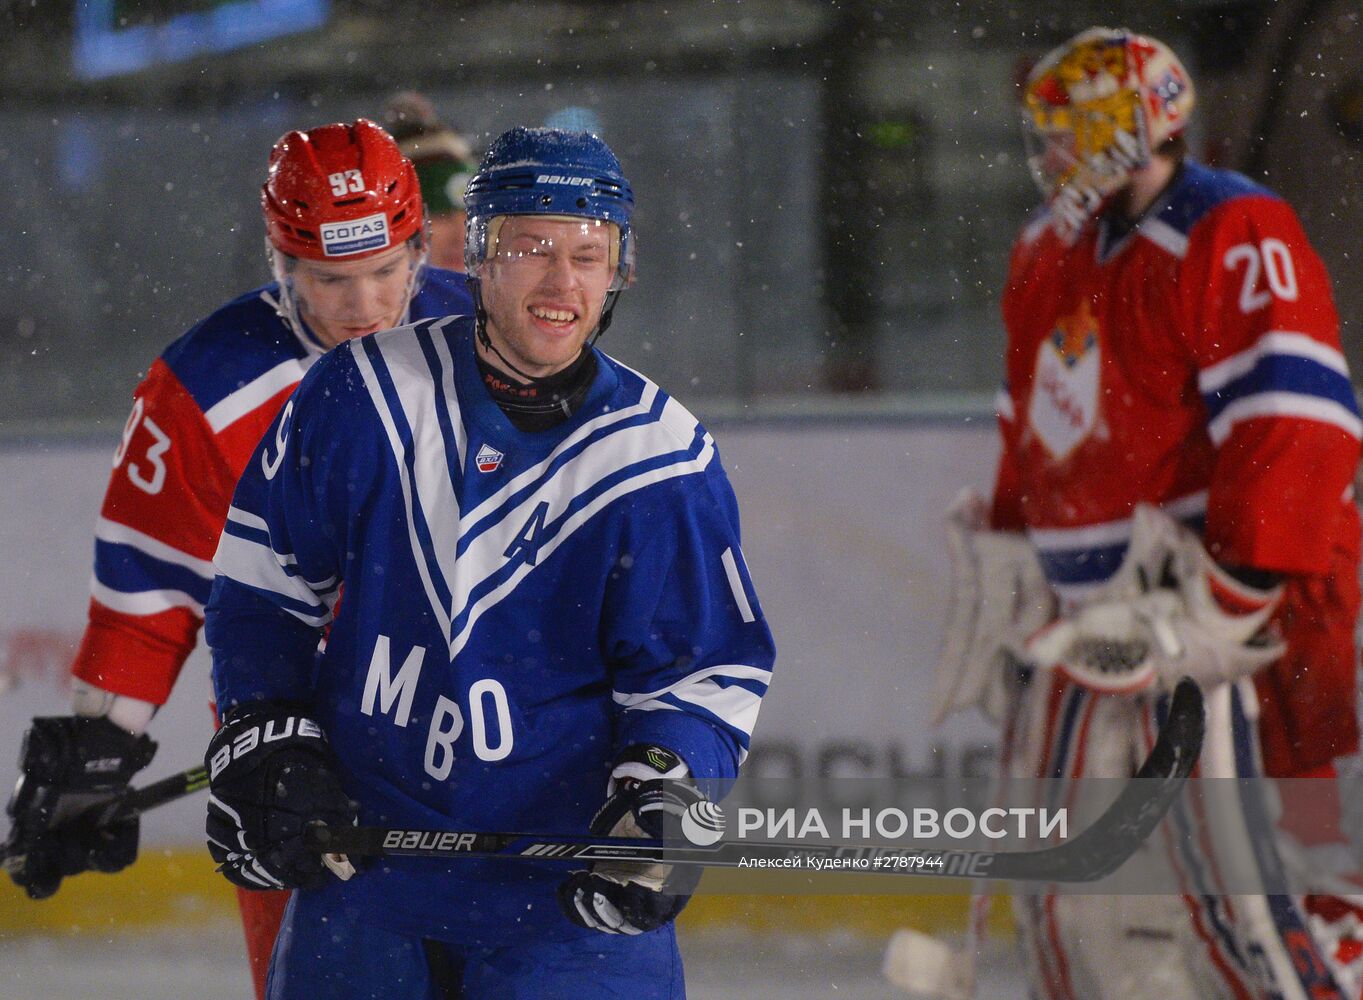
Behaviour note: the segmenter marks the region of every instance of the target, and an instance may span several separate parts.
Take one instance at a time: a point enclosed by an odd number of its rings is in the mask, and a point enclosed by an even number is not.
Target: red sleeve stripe
[[[291,359],[277,365],[222,399],[207,410],[204,416],[214,433],[218,433],[271,399],[282,390],[296,384],[306,371],[305,365],[299,359]]]
[[[96,539],[105,542],[129,546],[157,559],[188,569],[211,582],[216,572],[211,560],[200,559],[135,529],[102,517],[96,523]]]

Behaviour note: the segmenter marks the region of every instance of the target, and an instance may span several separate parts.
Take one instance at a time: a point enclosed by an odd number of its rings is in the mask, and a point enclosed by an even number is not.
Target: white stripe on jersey
[[[204,416],[213,432],[217,434],[239,419],[247,415],[285,389],[301,380],[307,369],[305,362],[299,359],[291,359],[277,365],[230,394],[205,411]]]
[[[707,433],[700,453],[695,459],[653,469],[625,480],[598,496],[566,521],[555,536],[545,542],[538,550],[539,557],[547,556],[599,511],[622,496],[656,483],[681,476],[703,472],[710,462],[715,452],[713,440]],[[474,626],[481,615],[511,593],[519,582],[534,567],[527,563],[522,563],[503,583],[469,607],[467,619],[459,634],[451,637],[450,648],[451,659],[457,655],[468,641]],[[504,558],[493,566],[493,572],[504,564]],[[550,499],[554,492],[548,488],[543,489]],[[466,561],[461,559],[458,566],[462,569]],[[460,592],[467,599],[468,589]]]
[[[1070,528],[1027,528],[1028,539],[1041,551],[1072,550],[1117,544],[1130,541],[1133,519],[1126,517],[1106,522]],[[1161,504],[1161,509],[1176,519],[1182,520],[1205,514],[1208,500],[1208,491],[1199,491]]]
[[[303,577],[286,573],[285,565],[296,564],[293,555],[280,555],[267,546],[224,531],[220,538],[215,560],[219,573],[245,585],[269,592],[313,609],[313,614],[306,613],[290,605],[279,605],[304,623],[321,628],[331,620],[339,592],[333,587],[330,594],[319,594]]]
[[[230,506],[225,521],[238,523],[269,535],[269,525],[263,518],[235,506]],[[334,574],[325,580],[317,581],[304,580],[316,594],[321,594],[334,588],[339,578]],[[285,567],[297,565],[296,555],[289,553],[279,553],[270,548],[266,550],[276,563]]]
[[[377,373],[362,346],[349,345],[387,435],[403,491],[412,554],[430,604],[455,655],[464,647],[479,617],[513,591],[534,565],[524,561],[494,588],[473,601],[474,591],[507,566],[507,552],[533,516],[545,525],[561,517],[576,500],[607,478],[636,463],[690,451],[699,423],[682,405],[668,398],[658,420],[627,427],[618,426],[649,412],[661,390],[646,378],[639,403],[586,421],[547,456],[462,517],[448,466],[449,450],[465,444],[452,386],[438,388],[419,341],[409,329],[370,341],[382,355],[403,416],[413,435],[413,475],[408,476],[407,455]],[[645,471],[616,484],[575,513],[536,552],[547,556],[592,516],[619,497],[665,479],[704,471],[714,454],[713,440],[706,434],[697,457]],[[452,422],[459,429],[456,443],[447,441],[434,416],[436,390],[449,391]],[[428,528],[435,558],[429,561],[414,527],[418,511]],[[604,431],[600,439],[592,441],[544,478],[554,463],[585,440]],[[456,559],[461,540],[476,526],[479,532]],[[438,582],[451,594],[449,608],[440,603]],[[439,345],[445,338],[434,329],[432,339]],[[534,486],[513,504],[511,497]],[[440,355],[443,368],[448,351]]]
[[[1137,228],[1137,233],[1179,259],[1186,257],[1188,245],[1188,237],[1169,224],[1156,217],[1143,220]]]
[[[456,446],[459,468],[463,470],[467,448],[467,433],[462,421],[458,418],[457,397],[454,385],[454,362],[449,351],[447,338],[438,335],[447,323],[454,321],[457,317],[448,317],[430,326],[431,339],[440,361],[442,372],[442,390],[451,407],[451,419],[456,440]]]
[[[145,616],[159,613],[176,608],[185,608],[202,617],[204,607],[190,595],[178,590],[152,590],[132,592],[116,591],[91,577],[91,594],[96,601],[114,611],[133,616]]]
[[[444,635],[448,636],[451,627],[449,612],[438,597],[416,529],[413,491],[404,457],[404,448],[390,413],[375,371],[362,345],[358,345],[351,341],[344,346],[350,350],[363,379],[373,404],[387,436],[394,459],[402,492],[409,539],[415,565],[430,604]],[[443,445],[439,453],[443,458],[444,452]]]
[[[729,585],[742,619],[746,623],[750,623],[756,620],[754,615],[738,570],[733,548],[726,548],[720,557]]]
[[[596,432],[612,425],[647,413],[651,410],[659,389],[657,385],[644,378],[644,389],[639,402],[635,405],[594,418],[586,422],[556,447],[546,459],[520,474],[496,493],[484,501],[466,517],[471,526],[506,502],[510,496],[534,482],[565,452]]]
[[[97,520],[95,536],[97,540],[128,546],[156,559],[186,568],[210,582],[214,579],[215,571],[211,560],[203,560],[125,525],[101,517]]]
[[[1248,419],[1267,416],[1300,418],[1331,424],[1340,428],[1354,438],[1363,437],[1363,424],[1356,415],[1340,403],[1314,395],[1290,392],[1263,392],[1242,397],[1227,405],[1208,426],[1208,433],[1213,443],[1219,446],[1228,438],[1235,424]]]
[[[445,390],[437,385],[414,329],[408,327],[377,342],[411,438],[411,479],[412,505],[420,509],[431,536],[435,565],[426,568],[433,578],[438,573],[450,591],[455,571],[455,544],[461,515],[458,498],[450,475],[447,442],[437,414],[437,393]],[[363,346],[354,345],[351,355],[362,360],[361,367],[374,404],[384,403],[383,418],[392,450],[403,475],[408,476],[407,452],[396,432],[398,422],[393,420],[372,363]],[[452,428],[463,428],[457,397],[452,391],[445,398]],[[424,567],[428,561],[412,528],[413,556]],[[438,322],[429,328],[433,340],[445,340]],[[438,592],[433,580],[428,592],[434,600]]]
[[[653,691],[636,694],[613,692],[613,700],[627,711],[647,711],[675,709],[676,705],[660,700],[667,694],[706,710],[731,727],[751,736],[760,705],[761,696],[741,685],[722,686],[715,678],[727,678],[759,681],[763,685],[769,685],[772,674],[770,670],[739,664],[725,664],[697,671],[666,687]]]
[[[268,534],[269,530],[268,522],[264,518],[235,506],[230,506],[226,516],[226,521],[233,521]]]
[[[1204,369],[1198,375],[1199,390],[1204,395],[1210,394],[1251,371],[1265,354],[1278,354],[1307,358],[1347,377],[1349,373],[1345,359],[1339,350],[1301,333],[1274,330],[1265,333],[1250,347]]]

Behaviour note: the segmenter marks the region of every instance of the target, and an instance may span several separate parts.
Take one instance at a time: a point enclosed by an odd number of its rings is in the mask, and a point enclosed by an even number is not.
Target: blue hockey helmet
[[[490,145],[464,196],[468,214],[464,262],[471,277],[495,248],[494,218],[512,215],[549,215],[588,218],[615,225],[619,242],[612,248],[616,272],[610,289],[620,291],[634,280],[634,250],[630,221],[634,202],[632,190],[620,167],[619,161],[604,141],[592,133],[548,128],[515,127],[503,133]]]

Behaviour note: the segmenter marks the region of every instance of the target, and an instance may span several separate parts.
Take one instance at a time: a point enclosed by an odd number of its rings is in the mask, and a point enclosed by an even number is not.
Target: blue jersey
[[[214,576],[212,560],[236,482],[262,436],[306,371],[326,350],[305,327],[297,330],[280,316],[277,285],[272,284],[236,298],[207,317],[168,347],[136,390],[96,528],[94,571],[88,624],[72,669],[76,677],[99,688],[157,704],[165,703],[187,657],[195,646]],[[464,275],[428,267],[408,310],[413,318],[437,317],[473,308]]]
[[[647,379],[599,352],[597,376],[578,412],[557,427],[533,434],[517,430],[486,392],[476,367],[472,317],[445,317],[359,339],[336,348],[313,367],[262,442],[238,486],[216,557],[218,572],[207,620],[220,709],[266,699],[304,704],[330,737],[364,824],[498,831],[583,832],[603,797],[611,763],[628,744],[656,743],[676,751],[699,777],[733,778],[744,756],[773,664],[774,648],[740,549],[737,506],[711,437],[689,412]],[[559,938],[589,935],[560,916],[552,891],[566,869],[552,862],[387,859],[354,879],[321,890],[395,931],[464,940],[503,941],[526,930]]]

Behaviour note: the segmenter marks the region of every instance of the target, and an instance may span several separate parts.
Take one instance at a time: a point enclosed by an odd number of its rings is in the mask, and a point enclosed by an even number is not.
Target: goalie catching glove
[[[126,790],[132,777],[152,760],[157,745],[145,735],[134,735],[104,717],[67,716],[35,718],[24,738],[20,759],[21,776],[6,809],[13,825],[5,847],[6,867],[13,881],[35,900],[54,895],[63,878],[89,870],[111,873],[123,869],[136,858],[140,825],[136,816],[114,818],[112,822],[97,821],[81,814],[115,799]]]
[[[1042,668],[1052,667],[1082,686],[1107,693],[1136,693],[1161,682],[1170,689],[1181,676],[1189,676],[1204,689],[1254,673],[1282,656],[1287,646],[1267,628],[1281,598],[1282,587],[1263,592],[1239,582],[1213,560],[1194,533],[1157,508],[1142,504],[1134,511],[1131,543],[1120,569],[1081,609],[1047,627],[1027,642],[1026,657]]]
[[[304,833],[310,824],[353,825],[357,809],[341,787],[336,759],[319,725],[286,705],[265,703],[243,706],[231,712],[211,741],[205,758],[210,780],[206,830],[209,850],[220,871],[233,883],[245,889],[317,888],[331,880],[328,871],[345,880],[354,872],[346,860],[320,856],[304,844]]]
[[[569,920],[580,926],[612,934],[634,935],[656,930],[679,915],[700,880],[699,868],[635,862],[596,862],[590,871],[573,871],[558,889],[560,906]],[[590,832],[599,836],[660,839],[672,828],[689,806],[706,798],[689,778],[689,769],[677,755],[662,747],[637,745],[626,749],[611,774],[607,800],[590,823]]]

